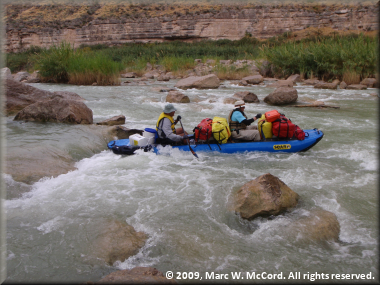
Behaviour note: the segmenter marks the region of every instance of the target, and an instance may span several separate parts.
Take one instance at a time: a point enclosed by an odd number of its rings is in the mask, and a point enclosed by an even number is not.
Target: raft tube
[[[305,134],[305,139],[303,140],[292,139],[282,140],[270,140],[254,142],[240,142],[220,144],[198,144],[192,143],[191,146],[195,152],[210,152],[231,153],[252,152],[256,151],[265,152],[283,152],[290,153],[303,152],[308,150],[318,143],[323,137],[324,133],[316,128],[311,130],[304,130]],[[145,152],[152,151],[159,154],[159,148],[155,144],[144,146],[129,146],[129,139],[112,140],[107,144],[108,148],[112,150],[115,154],[130,155],[139,149],[143,149]],[[189,151],[189,145],[179,145],[177,146],[167,146],[184,151]]]

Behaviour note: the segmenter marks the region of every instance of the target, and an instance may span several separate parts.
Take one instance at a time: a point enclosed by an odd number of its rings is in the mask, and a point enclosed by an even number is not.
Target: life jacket
[[[272,123],[267,121],[266,116],[264,113],[258,121],[258,129],[262,140],[265,139],[271,138],[273,137],[272,128]]]
[[[161,121],[165,118],[168,118],[170,120],[171,124],[171,128],[174,134],[175,134],[175,126],[174,122],[173,117],[168,115],[163,112],[164,113],[161,113],[156,124],[156,129],[158,133],[159,129],[161,131],[161,135],[159,134],[160,137],[165,138],[166,138],[166,134],[164,133],[162,129],[162,125]]]
[[[244,112],[243,112],[237,108],[238,109],[233,109],[230,113],[228,119],[228,123],[230,130],[235,130],[246,129],[247,127],[244,123],[240,123],[237,121],[232,121],[231,118],[234,112],[236,111],[242,113],[242,114],[247,120],[247,117]]]
[[[272,122],[272,129],[273,135],[279,138],[289,138],[287,139],[293,138],[293,137],[296,127],[291,121],[283,115],[281,115],[280,118]]]
[[[227,121],[227,119],[219,117],[214,117],[212,121],[212,133],[214,138],[219,144],[226,143],[228,143],[227,142],[231,135],[231,133],[229,125]]]
[[[208,141],[212,136],[213,135],[212,130],[212,126],[213,120],[210,118],[204,118],[193,130],[194,134],[194,138],[196,142],[199,142],[199,140]]]

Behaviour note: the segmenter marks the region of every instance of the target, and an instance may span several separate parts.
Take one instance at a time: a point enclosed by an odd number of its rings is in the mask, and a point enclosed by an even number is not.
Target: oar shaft
[[[198,157],[194,150],[191,148],[189,139],[187,139],[188,145],[190,150],[195,157],[198,158]],[[179,120],[183,131],[184,133],[185,135],[186,133],[183,127],[182,122],[183,121]]]

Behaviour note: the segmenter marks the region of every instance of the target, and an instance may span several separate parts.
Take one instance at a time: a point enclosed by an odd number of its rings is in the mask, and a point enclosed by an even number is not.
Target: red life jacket
[[[208,141],[212,136],[212,124],[213,120],[209,118],[205,118],[199,123],[197,127],[195,127],[193,131],[194,133],[194,138],[197,143],[200,140]]]
[[[272,129],[273,135],[278,137],[279,138],[288,138],[288,139],[292,138],[296,129],[296,125],[295,125],[288,119],[283,115],[281,115],[280,118],[272,122]]]

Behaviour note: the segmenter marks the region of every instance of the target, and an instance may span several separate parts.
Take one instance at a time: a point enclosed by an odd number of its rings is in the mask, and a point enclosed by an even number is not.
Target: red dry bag
[[[280,118],[272,122],[272,129],[273,135],[279,138],[287,138],[289,139],[293,137],[296,127],[291,121],[292,120],[287,119],[285,116],[281,115]]]
[[[294,133],[294,137],[298,139],[299,140],[304,140],[305,138],[305,133],[301,128],[296,125],[295,131]]]
[[[280,113],[276,110],[272,110],[270,111],[269,111],[265,113],[265,117],[267,122],[272,122],[280,118]]]
[[[195,127],[193,131],[194,133],[194,138],[197,143],[200,140],[208,141],[212,136],[212,124],[213,120],[209,118],[205,118],[199,123],[197,127]]]

